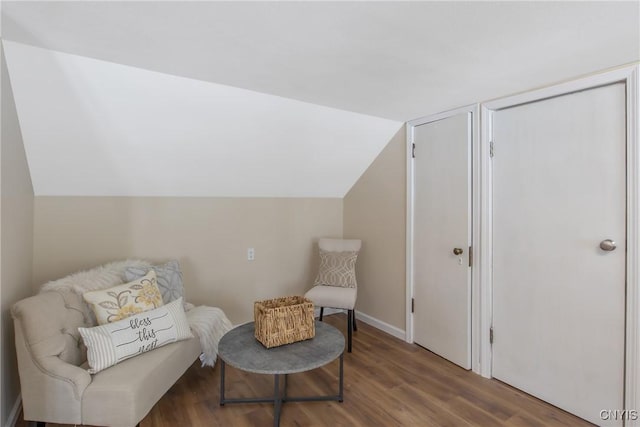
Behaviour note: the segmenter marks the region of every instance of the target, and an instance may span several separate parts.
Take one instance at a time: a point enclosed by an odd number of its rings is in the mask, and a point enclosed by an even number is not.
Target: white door
[[[414,324],[414,341],[441,356],[466,369],[471,368],[471,279],[469,263],[469,248],[471,244],[471,172],[471,113],[463,113],[418,126],[414,130],[415,155],[414,164],[414,297],[415,301]]]
[[[494,156],[492,160],[493,174],[493,325],[494,331],[492,376],[596,424],[606,424],[600,417],[600,410],[623,410],[625,311],[625,191],[625,84],[615,84],[496,111],[493,117]],[[615,241],[616,249],[607,240]]]

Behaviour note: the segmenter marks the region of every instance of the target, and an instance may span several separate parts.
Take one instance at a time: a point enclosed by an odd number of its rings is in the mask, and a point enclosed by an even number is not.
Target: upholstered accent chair
[[[357,330],[355,315],[355,307],[357,296],[357,285],[355,273],[355,265],[358,254],[361,248],[361,240],[355,239],[337,239],[321,238],[318,243],[320,258],[319,272],[313,287],[304,296],[313,301],[314,305],[320,307],[320,315],[319,320],[322,322],[324,307],[347,310],[348,353],[352,351],[352,332]]]

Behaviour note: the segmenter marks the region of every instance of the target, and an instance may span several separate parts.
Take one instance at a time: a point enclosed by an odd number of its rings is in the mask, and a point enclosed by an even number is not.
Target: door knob
[[[457,255],[461,255],[463,253],[463,249],[459,248],[454,248],[453,251],[454,254]]]
[[[604,251],[611,251],[615,250],[617,246],[616,245],[615,241],[609,239],[608,239],[601,241],[599,247]]]

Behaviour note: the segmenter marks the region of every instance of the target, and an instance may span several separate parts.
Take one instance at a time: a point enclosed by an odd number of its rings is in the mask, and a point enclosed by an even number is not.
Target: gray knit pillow
[[[318,275],[313,285],[324,285],[340,287],[353,288],[357,287],[355,271],[355,265],[358,254],[358,251],[331,252],[320,249],[320,263]]]
[[[124,270],[124,281],[129,282],[145,276],[151,268],[155,271],[157,279],[157,285],[160,290],[164,304],[167,304],[181,297],[184,299],[184,290],[181,270],[177,260],[172,260],[162,265],[147,267],[130,267]]]

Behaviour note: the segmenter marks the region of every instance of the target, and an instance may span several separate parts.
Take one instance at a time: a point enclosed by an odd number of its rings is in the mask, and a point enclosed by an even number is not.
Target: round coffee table
[[[343,401],[343,363],[345,343],[343,334],[331,325],[315,321],[315,337],[311,339],[268,349],[254,338],[254,322],[248,323],[235,328],[225,334],[220,341],[218,347],[218,354],[221,363],[220,392],[220,406],[230,403],[274,403],[274,427],[279,425],[282,403],[287,402],[316,401]],[[339,380],[339,390],[337,395],[302,397],[292,397],[287,395],[287,375],[311,370],[325,365],[340,357]],[[247,372],[274,375],[274,397],[258,398],[239,398],[229,399],[225,397],[225,368],[226,364]],[[280,375],[284,375],[284,383],[281,392],[280,387]]]

